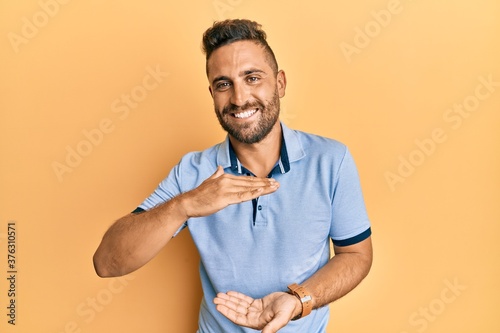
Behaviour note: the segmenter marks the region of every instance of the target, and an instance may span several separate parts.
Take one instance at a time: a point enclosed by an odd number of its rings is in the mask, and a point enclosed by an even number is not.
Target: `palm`
[[[292,318],[298,301],[295,297],[283,292],[278,292],[272,293],[260,299],[255,299],[240,293],[232,292],[226,293],[219,293],[213,302],[217,305],[217,310],[233,322],[238,325],[260,330],[264,333],[274,333],[287,324]]]

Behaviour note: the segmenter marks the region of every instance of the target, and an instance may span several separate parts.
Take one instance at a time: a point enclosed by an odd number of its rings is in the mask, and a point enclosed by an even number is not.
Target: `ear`
[[[211,86],[208,87],[211,97],[212,96],[213,99],[213,94]]]
[[[284,71],[282,70],[280,70],[277,75],[276,82],[277,80],[277,86],[280,99],[281,98],[285,96],[286,84],[286,76]]]

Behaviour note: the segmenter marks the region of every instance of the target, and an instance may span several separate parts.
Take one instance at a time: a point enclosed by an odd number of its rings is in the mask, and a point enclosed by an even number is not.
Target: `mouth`
[[[241,119],[245,119],[250,117],[256,113],[259,109],[257,108],[253,109],[252,109],[245,111],[231,114],[236,118]]]

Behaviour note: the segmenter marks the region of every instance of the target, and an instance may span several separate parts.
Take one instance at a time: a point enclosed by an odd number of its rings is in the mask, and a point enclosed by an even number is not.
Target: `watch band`
[[[309,292],[307,292],[305,288],[301,286],[300,286],[296,283],[294,283],[288,286],[289,292],[289,293],[296,296],[300,301],[302,305],[302,313],[297,316],[293,318],[292,319],[292,320],[296,320],[306,316],[310,314],[312,310],[312,298]]]

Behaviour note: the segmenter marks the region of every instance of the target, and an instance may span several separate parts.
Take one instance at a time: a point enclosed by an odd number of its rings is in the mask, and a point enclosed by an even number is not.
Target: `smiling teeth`
[[[240,119],[245,118],[247,118],[251,116],[258,111],[256,110],[258,109],[254,109],[252,110],[251,110],[239,113],[235,113],[234,115],[235,117]]]

